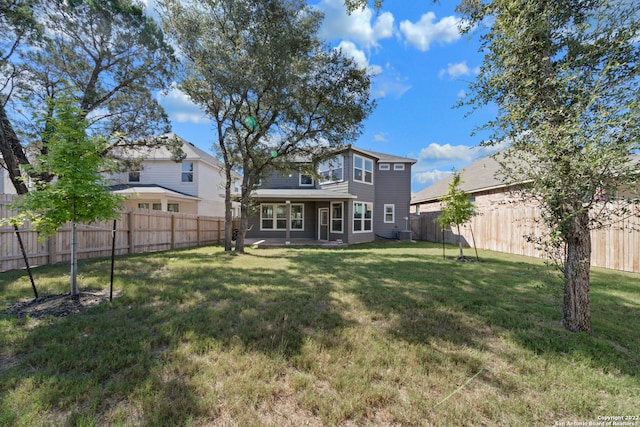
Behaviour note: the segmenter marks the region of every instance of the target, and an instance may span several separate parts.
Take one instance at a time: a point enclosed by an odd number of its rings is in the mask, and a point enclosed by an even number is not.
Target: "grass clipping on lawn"
[[[601,415],[634,416],[640,397],[640,328],[640,275],[594,269],[591,287],[593,334],[573,334],[560,327],[562,284],[540,260],[481,251],[482,263],[453,263],[442,258],[442,247],[434,243],[380,243],[331,249],[303,248],[248,249],[245,255],[231,256],[217,246],[119,257],[116,266],[116,297],[109,303],[101,289],[108,288],[109,260],[81,262],[79,284],[92,303],[73,310],[59,309],[41,315],[17,310],[15,301],[29,302],[30,283],[24,271],[3,272],[0,292],[0,425],[270,425],[553,425],[558,422],[596,422]],[[35,268],[36,283],[42,295],[60,295],[69,284],[65,265]],[[458,249],[452,246],[446,249],[452,257]]]

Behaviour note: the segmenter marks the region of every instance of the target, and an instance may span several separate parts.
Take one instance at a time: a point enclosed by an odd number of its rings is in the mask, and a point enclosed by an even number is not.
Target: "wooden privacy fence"
[[[116,222],[115,247],[116,255],[124,254],[149,252],[222,243],[224,239],[224,218],[145,210],[124,211]],[[31,266],[50,264],[70,260],[71,248],[71,224],[65,225],[53,236],[44,241],[39,241],[37,233],[28,223],[20,227],[19,231]],[[78,246],[78,258],[83,259],[107,257],[111,255],[113,221],[88,224],[79,224],[77,228]],[[12,226],[1,226],[0,231],[0,272],[25,267],[19,244]],[[14,196],[0,194],[0,219],[14,215],[7,209]]]
[[[464,246],[473,246],[474,237],[477,248],[541,258],[547,258],[546,254],[527,238],[528,236],[541,237],[548,235],[548,230],[539,220],[541,213],[540,207],[528,206],[514,206],[504,205],[499,208],[485,210],[460,229]],[[640,210],[636,207],[630,207],[631,212],[624,217],[614,218],[610,225],[591,232],[592,248],[591,266],[633,272],[640,272]],[[413,214],[411,218],[411,228],[414,239],[436,242],[443,242],[443,231],[435,221],[440,212],[427,212],[419,215]],[[458,244],[457,230],[447,229],[444,234],[444,242]]]

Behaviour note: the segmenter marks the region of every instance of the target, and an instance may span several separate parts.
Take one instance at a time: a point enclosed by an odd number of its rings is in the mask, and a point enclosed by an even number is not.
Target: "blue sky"
[[[321,35],[332,47],[341,47],[344,53],[352,56],[363,66],[369,67],[376,75],[373,79],[373,95],[379,105],[364,124],[364,132],[354,145],[360,148],[413,158],[419,161],[412,167],[412,191],[416,192],[447,176],[454,169],[459,170],[476,160],[497,150],[478,147],[483,135],[471,136],[473,129],[489,120],[495,112],[488,108],[465,117],[468,108],[453,108],[456,103],[467,91],[469,83],[474,80],[482,63],[478,35],[461,35],[458,31],[459,18],[454,9],[456,2],[443,1],[434,4],[431,0],[385,0],[380,12],[370,8],[347,15],[342,0],[309,0],[311,4],[326,13]],[[210,153],[215,142],[211,123],[185,95],[176,90],[159,97],[171,120],[174,132]],[[149,0],[149,6],[153,8],[153,0]]]

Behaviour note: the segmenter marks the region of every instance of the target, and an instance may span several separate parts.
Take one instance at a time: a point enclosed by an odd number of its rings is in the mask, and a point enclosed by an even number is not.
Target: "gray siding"
[[[284,189],[317,188],[315,180],[313,186],[300,186],[300,173],[296,171],[293,171],[289,173],[275,172],[264,178],[261,183],[260,188],[265,189]]]
[[[376,216],[376,192],[375,188],[378,180],[377,173],[376,159],[371,157],[358,154],[361,157],[373,160],[373,173],[372,184],[352,180],[354,176],[354,153],[350,151],[345,156],[345,175],[348,179],[348,192],[358,198],[353,201],[348,202],[347,206],[345,219],[348,232],[346,240],[350,243],[361,243],[375,240],[376,228],[375,224]],[[372,230],[369,232],[353,232],[353,225],[354,202],[365,202],[373,204],[373,214]]]
[[[411,196],[411,164],[405,163],[405,170],[393,170],[393,164],[391,164],[391,170],[387,171],[376,170],[376,174],[377,178],[375,188],[374,223],[374,228],[378,236],[386,238],[396,238],[396,231],[403,230],[407,227],[404,217],[410,217],[409,213]],[[394,223],[384,223],[384,204],[393,204],[395,207]]]

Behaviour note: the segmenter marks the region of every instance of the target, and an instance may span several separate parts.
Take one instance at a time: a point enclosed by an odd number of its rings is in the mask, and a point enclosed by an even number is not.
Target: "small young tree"
[[[40,181],[35,182],[35,189],[13,204],[12,208],[21,213],[12,220],[20,221],[30,220],[42,238],[55,234],[62,225],[70,222],[72,225],[70,294],[73,298],[79,294],[77,283],[77,223],[116,219],[122,196],[111,194],[100,172],[106,170],[108,165],[102,153],[109,142],[101,138],[88,138],[86,132],[88,124],[87,119],[78,119],[84,115],[81,109],[73,105],[70,97],[66,96],[53,101],[49,99],[50,111],[54,111],[54,115],[46,117],[47,122],[44,128],[49,130],[49,134],[42,138],[47,141],[48,153],[32,166],[37,174],[53,174],[58,178],[52,182]]]
[[[443,229],[450,225],[455,225],[458,233],[459,255],[459,259],[464,259],[462,243],[462,238],[460,230],[461,225],[466,223],[476,214],[475,207],[471,201],[470,196],[459,188],[462,181],[459,173],[454,173],[453,178],[449,186],[447,195],[440,199],[442,206],[442,211],[437,220],[440,225]]]

